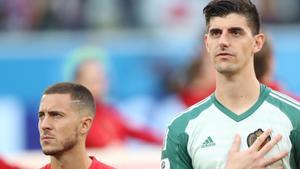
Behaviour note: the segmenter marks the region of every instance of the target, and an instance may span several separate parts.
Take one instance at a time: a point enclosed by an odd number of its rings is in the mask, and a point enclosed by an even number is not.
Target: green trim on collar
[[[253,106],[251,107],[245,112],[239,115],[238,115],[227,108],[219,102],[215,96],[215,93],[213,93],[212,97],[211,95],[212,101],[217,108],[226,115],[230,118],[236,121],[237,122],[239,122],[245,119],[254,113],[264,101],[269,94],[271,90],[269,88],[262,84],[260,84],[260,94],[259,98]]]

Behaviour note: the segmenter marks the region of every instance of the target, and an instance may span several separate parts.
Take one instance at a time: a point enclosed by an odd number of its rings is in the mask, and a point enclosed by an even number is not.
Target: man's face
[[[262,45],[263,41],[263,34],[253,35],[250,28],[247,23],[246,17],[238,14],[233,13],[223,17],[215,17],[211,18],[209,27],[208,28],[208,32],[205,36],[205,41],[206,47],[212,61],[215,65],[216,70],[220,73],[225,74],[234,74],[242,70],[246,67],[250,68],[253,67],[253,56],[255,52],[259,51]]]
[[[58,154],[73,148],[77,144],[78,140],[79,133],[78,128],[80,122],[79,118],[77,114],[72,107],[71,99],[69,94],[47,94],[42,97],[40,104],[39,111],[39,122],[38,124],[40,136],[40,143],[44,154],[49,155],[53,155]]]

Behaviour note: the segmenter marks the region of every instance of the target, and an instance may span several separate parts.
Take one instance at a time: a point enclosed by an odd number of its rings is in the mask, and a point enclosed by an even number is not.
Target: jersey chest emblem
[[[259,128],[260,129],[258,129],[252,133],[249,134],[247,138],[247,144],[249,148],[256,140],[264,131],[263,130]],[[272,139],[270,138],[272,137],[268,136],[261,146],[260,146],[258,150],[259,150]]]

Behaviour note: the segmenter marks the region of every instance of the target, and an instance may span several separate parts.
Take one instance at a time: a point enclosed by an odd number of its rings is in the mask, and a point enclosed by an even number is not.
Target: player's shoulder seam
[[[271,89],[270,96],[273,98],[279,101],[289,105],[290,106],[291,106],[299,110],[300,110],[300,103],[294,99],[289,96],[286,95],[276,91],[272,90]]]
[[[183,112],[181,115],[187,114],[198,108],[200,108],[204,105],[206,105],[206,103],[207,103],[212,99],[209,97],[193,105],[184,111]]]
[[[168,126],[169,126],[175,122],[176,120],[180,120],[180,119],[184,118],[194,111],[196,109],[200,108],[205,105],[211,101],[211,97],[207,97],[207,98],[199,102],[188,108],[184,111],[173,118],[173,120],[171,120],[171,121]]]

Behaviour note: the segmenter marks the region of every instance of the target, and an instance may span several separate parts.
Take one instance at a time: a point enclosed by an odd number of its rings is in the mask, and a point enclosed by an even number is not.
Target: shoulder
[[[205,110],[209,108],[212,104],[212,100],[210,96],[205,99],[188,108],[188,109],[184,111],[175,117],[174,119],[169,125],[168,129],[176,133],[172,133],[177,135],[184,132],[190,121],[196,118]]]
[[[294,127],[295,128],[300,128],[300,103],[294,99],[288,96],[287,95],[274,90],[271,90],[269,94],[269,97],[265,100],[268,102],[272,105],[276,107],[290,119]]]
[[[92,160],[92,164],[89,169],[114,169],[114,168],[103,163],[102,163],[95,158],[96,157],[91,156],[90,157]]]

